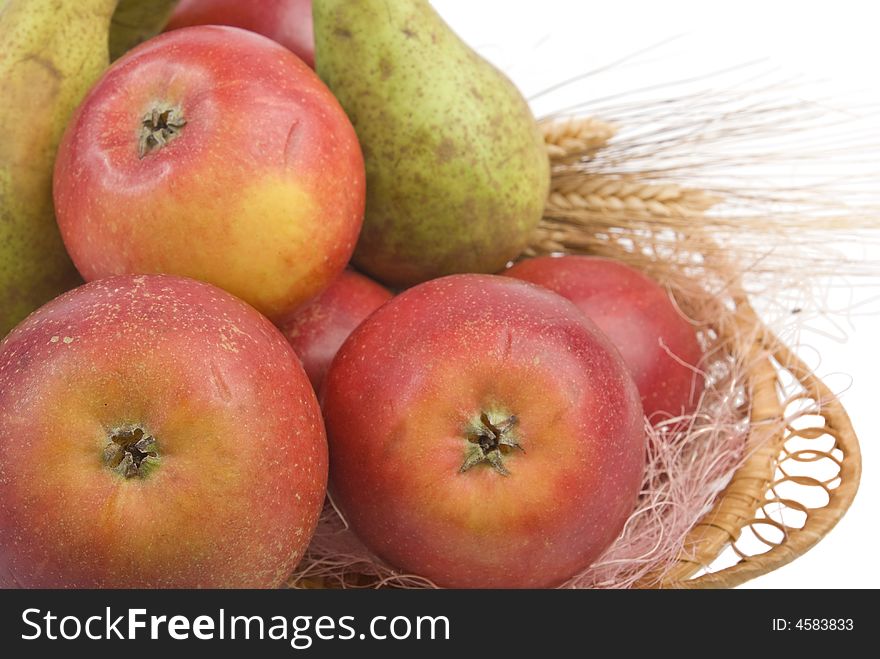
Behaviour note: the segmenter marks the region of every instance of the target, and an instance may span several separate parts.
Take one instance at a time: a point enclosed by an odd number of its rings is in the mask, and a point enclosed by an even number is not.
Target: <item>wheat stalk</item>
[[[591,157],[596,151],[604,147],[615,134],[617,129],[614,125],[594,117],[572,117],[563,119],[540,121],[539,125],[543,134],[548,154],[552,161],[567,161]]]
[[[602,175],[585,171],[581,166],[607,144],[617,131],[614,125],[595,117],[570,118],[543,120],[540,124],[551,160],[554,165],[550,195],[546,203],[545,216],[534,234],[526,255],[567,251],[578,251],[621,258],[645,269],[653,263],[652,249],[634,251],[622,250],[615,232],[620,227],[636,230],[654,223],[689,235],[692,241],[701,232],[695,219],[705,217],[704,212],[722,200],[701,190],[658,180],[649,174]],[[650,231],[640,236],[644,242],[651,242]]]

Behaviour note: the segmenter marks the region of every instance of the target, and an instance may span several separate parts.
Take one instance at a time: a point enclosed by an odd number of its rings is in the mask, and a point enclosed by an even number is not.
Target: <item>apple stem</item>
[[[458,473],[464,473],[480,463],[487,463],[497,472],[505,476],[510,474],[503,460],[504,454],[511,449],[524,450],[513,435],[512,431],[518,420],[516,416],[511,415],[499,423],[493,423],[486,412],[480,414],[480,425],[466,437],[470,445]]]
[[[104,462],[109,468],[125,478],[145,477],[149,471],[158,461],[157,444],[153,436],[148,435],[141,427],[118,429],[111,436],[111,441],[104,449]]]
[[[138,156],[141,160],[147,155],[156,152],[180,135],[181,130],[187,123],[179,107],[160,105],[155,107],[143,116],[138,147]]]

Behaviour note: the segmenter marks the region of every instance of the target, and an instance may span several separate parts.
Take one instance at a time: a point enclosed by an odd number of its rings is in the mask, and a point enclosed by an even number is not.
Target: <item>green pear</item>
[[[313,0],[317,72],[341,102],[356,130],[366,159],[367,201],[363,230],[353,260],[359,268],[392,286],[407,286],[439,276],[459,272],[496,272],[521,253],[542,215],[551,177],[544,142],[527,103],[511,81],[462,41],[425,0]]]
[[[7,0],[0,8],[0,122],[4,131],[0,146],[0,338],[35,308],[81,281],[64,248],[54,216],[51,187],[55,153],[67,121],[89,88],[108,65],[108,28],[117,0],[83,0],[60,2],[56,0]]]

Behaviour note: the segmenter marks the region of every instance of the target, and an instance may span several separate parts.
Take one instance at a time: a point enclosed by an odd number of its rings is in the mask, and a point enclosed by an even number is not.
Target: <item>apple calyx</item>
[[[504,463],[504,455],[512,449],[524,450],[512,432],[518,420],[516,416],[512,415],[505,418],[499,422],[493,422],[487,413],[483,412],[480,416],[478,424],[473,424],[471,431],[467,434],[467,440],[471,445],[467,449],[464,461],[460,468],[459,473],[464,473],[480,463],[487,463],[497,472],[505,476],[510,474]]]
[[[110,442],[104,449],[104,462],[113,471],[125,478],[145,477],[158,462],[157,444],[155,439],[139,427],[118,429],[112,433]]]
[[[181,130],[187,123],[180,108],[166,105],[157,105],[144,115],[141,124],[141,129],[138,144],[138,158],[142,159],[149,154],[157,152],[163,147],[180,135]]]

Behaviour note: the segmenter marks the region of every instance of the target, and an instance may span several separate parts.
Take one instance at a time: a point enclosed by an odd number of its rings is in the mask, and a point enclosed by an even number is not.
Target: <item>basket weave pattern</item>
[[[665,587],[705,588],[732,587],[789,563],[812,547],[833,528],[849,507],[857,491],[861,469],[861,458],[857,439],[846,411],[828,387],[807,368],[804,363],[768,331],[762,330],[750,348],[762,358],[749,377],[752,429],[749,441],[756,449],[739,469],[713,509],[692,531],[676,567],[662,582]],[[784,418],[793,407],[808,414],[799,418],[810,422],[795,427],[789,423],[769,437],[763,436],[761,426],[777,427],[774,421]],[[709,566],[729,544],[736,559],[733,565],[714,571]],[[755,324],[759,322],[751,308],[743,301],[740,307],[742,322]],[[793,385],[784,386],[781,381],[786,374],[795,380]],[[824,503],[817,505],[814,501],[821,492]]]

